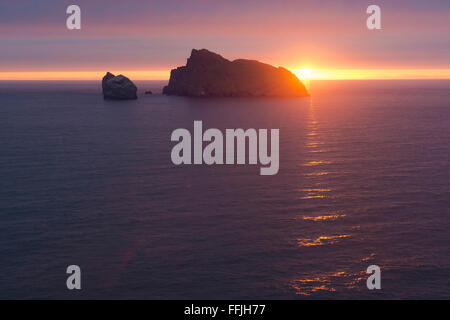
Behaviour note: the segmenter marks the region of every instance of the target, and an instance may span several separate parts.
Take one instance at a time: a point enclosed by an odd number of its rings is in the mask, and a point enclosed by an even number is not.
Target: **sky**
[[[0,0],[0,79],[98,79],[107,71],[125,74],[135,79],[168,79],[170,70],[185,63],[192,48],[207,48],[231,60],[239,58],[253,59],[287,68],[301,76],[304,69],[311,79],[345,79],[450,78],[450,0],[329,0],[271,0],[221,0],[162,0],[158,1],[144,0],[117,1],[113,0]],[[66,26],[66,9],[71,3],[81,7],[81,30],[68,30]],[[371,3],[381,7],[381,30],[369,30],[366,25],[366,9]]]

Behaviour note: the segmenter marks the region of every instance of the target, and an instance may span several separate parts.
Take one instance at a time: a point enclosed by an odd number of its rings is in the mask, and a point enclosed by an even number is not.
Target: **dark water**
[[[275,298],[450,298],[450,81],[316,81],[311,83],[312,98],[288,99],[193,99],[158,95],[142,96],[136,102],[103,102],[97,83],[0,82],[0,298]],[[280,171],[276,176],[259,176],[259,166],[173,166],[170,159],[170,133],[177,128],[193,129],[193,120],[202,120],[204,128],[280,128]],[[82,268],[82,290],[77,292],[66,290],[66,267],[73,263]],[[382,289],[375,292],[367,290],[365,269],[373,263],[382,269]],[[139,86],[143,90],[161,88],[162,83],[148,82]]]

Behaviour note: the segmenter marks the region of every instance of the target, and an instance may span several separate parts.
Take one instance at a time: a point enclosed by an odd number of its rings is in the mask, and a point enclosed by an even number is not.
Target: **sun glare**
[[[302,80],[307,80],[311,79],[313,74],[314,70],[310,68],[304,68],[296,70],[295,71],[296,76]]]

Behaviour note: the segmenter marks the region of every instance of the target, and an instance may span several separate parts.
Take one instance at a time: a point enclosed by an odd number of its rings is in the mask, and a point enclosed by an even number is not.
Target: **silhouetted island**
[[[278,68],[253,60],[249,60],[241,59],[230,61],[217,54],[204,49],[199,50],[193,49],[190,56],[187,60],[186,66],[179,67],[171,71],[169,83],[163,90],[163,94],[172,95],[203,97],[293,97],[308,96],[309,94],[302,82],[292,73],[283,67]]]
[[[116,76],[107,71],[107,74],[103,77],[102,82],[102,86],[104,99],[109,100],[130,100],[137,99],[137,88],[132,81],[128,78],[122,75]]]

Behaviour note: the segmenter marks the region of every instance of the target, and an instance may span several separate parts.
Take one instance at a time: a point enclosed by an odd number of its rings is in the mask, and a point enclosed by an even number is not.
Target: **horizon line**
[[[396,69],[392,68],[376,69],[324,69],[310,68],[311,74],[305,78],[302,73],[303,68],[287,68],[293,73],[302,81],[315,80],[450,80],[450,69]],[[16,72],[0,72],[0,81],[34,81],[78,81],[101,80],[107,71],[18,71]],[[136,70],[130,69],[119,71],[108,71],[114,74],[122,74],[134,81],[150,80],[161,81],[168,81],[170,77],[170,70]]]

